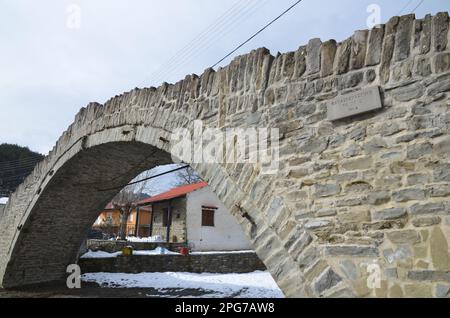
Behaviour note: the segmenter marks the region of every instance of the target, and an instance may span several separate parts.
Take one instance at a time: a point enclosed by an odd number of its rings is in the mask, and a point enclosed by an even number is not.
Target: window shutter
[[[214,217],[215,210],[210,208],[202,207],[202,226],[214,227],[215,226]]]

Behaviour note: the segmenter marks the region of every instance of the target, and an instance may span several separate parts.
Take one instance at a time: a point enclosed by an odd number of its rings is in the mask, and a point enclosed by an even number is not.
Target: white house
[[[205,182],[198,183],[179,187],[153,197],[141,201],[137,204],[142,208],[151,209],[151,213],[150,236],[160,236],[164,241],[171,242],[186,242],[192,251],[217,251],[250,250],[251,246],[241,227],[211,189]]]
[[[187,233],[188,243],[192,250],[203,251],[226,250],[247,250],[251,249],[250,244],[241,227],[227,209],[221,202],[209,186],[207,186],[187,194],[186,198],[187,222]]]

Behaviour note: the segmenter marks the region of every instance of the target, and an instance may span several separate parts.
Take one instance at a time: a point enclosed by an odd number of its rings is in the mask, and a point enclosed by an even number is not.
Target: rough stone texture
[[[367,43],[368,31],[366,30],[356,31],[352,39],[352,47],[350,61],[350,67],[352,70],[361,68],[364,66],[366,54],[367,47]]]
[[[334,286],[340,282],[342,280],[340,276],[335,273],[331,268],[327,268],[319,277],[315,283],[314,288],[317,294],[321,294],[326,290]]]
[[[327,255],[334,256],[355,256],[370,257],[374,257],[378,256],[378,252],[377,248],[370,246],[347,245],[343,246],[339,245],[334,245],[336,246],[328,246],[325,248],[325,252]]]
[[[343,74],[347,72],[348,70],[350,60],[351,50],[351,46],[352,44],[351,39],[348,39],[339,44],[336,56],[336,73],[339,74]]]
[[[449,28],[448,19],[449,17],[447,12],[440,12],[442,13],[437,13],[435,17],[433,19],[433,33],[434,47],[436,51],[442,51],[446,48],[448,40],[448,32]]]
[[[432,287],[433,286],[419,283],[410,283],[405,285],[404,290],[405,288],[405,296],[408,298],[428,298],[432,297]]]
[[[415,200],[419,200],[420,201],[425,199],[425,191],[422,189],[418,189],[414,188],[412,189],[404,189],[393,193],[393,199],[397,202],[406,202]]]
[[[390,241],[395,244],[415,244],[419,242],[420,238],[418,232],[417,232],[413,230],[403,230],[399,231],[395,231],[387,233],[387,236]]]
[[[440,298],[444,298],[449,296],[450,292],[450,285],[446,285],[438,284],[436,287],[436,297]]]
[[[410,271],[408,274],[408,278],[412,280],[421,281],[445,282],[450,282],[450,272],[436,271],[426,270],[422,270],[424,271]]]
[[[320,39],[316,38],[309,41],[307,48],[306,58],[307,64],[307,70],[308,74],[312,74],[316,73],[320,71],[321,55],[321,47],[322,43]]]
[[[443,231],[439,227],[435,227],[431,234],[430,241],[431,243],[430,248],[431,258],[434,268],[440,270],[450,270],[450,261],[448,239],[448,235],[445,235]]]
[[[419,38],[420,38],[419,43],[419,53],[422,54],[426,54],[430,51],[431,47],[431,35],[432,19],[432,15],[428,15],[423,19],[422,24],[422,30],[421,30]]]
[[[412,37],[412,28],[414,21],[414,15],[407,15],[401,17],[398,24],[397,29],[395,44],[395,52],[394,61],[400,61],[405,59],[409,57]]]
[[[336,51],[337,47],[336,46],[336,41],[334,40],[329,40],[331,41],[324,42],[322,46],[321,57],[321,75],[322,77],[326,77],[332,74],[333,74],[334,68],[333,68]]]
[[[389,81],[390,77],[391,61],[394,52],[395,40],[396,28],[399,21],[399,17],[393,17],[387,22],[385,29],[385,34],[382,53],[380,67],[380,74],[381,84],[385,84]]]
[[[449,239],[450,127],[450,81],[447,13],[415,20],[410,16],[392,18],[378,30],[361,31],[338,44],[333,60],[334,42],[315,39],[293,52],[272,56],[267,49],[259,49],[235,58],[229,65],[216,71],[208,69],[201,76],[191,75],[174,84],[164,84],[158,88],[136,89],[114,97],[103,105],[91,103],[76,115],[74,122],[60,138],[54,148],[11,197],[0,220],[0,281],[3,288],[65,279],[67,265],[75,262],[81,241],[99,212],[118,190],[108,190],[126,183],[140,173],[157,165],[170,163],[171,133],[180,126],[192,130],[194,119],[202,120],[205,126],[219,129],[255,127],[280,128],[280,170],[273,175],[263,175],[260,165],[245,164],[195,163],[191,166],[204,178],[242,226],[258,254],[286,296],[313,297],[347,295],[359,297],[438,296],[436,276],[421,273],[423,280],[417,281],[417,271],[447,272]],[[333,122],[326,121],[326,103],[334,98],[370,86],[379,86],[383,109]],[[379,264],[382,273],[395,267],[398,271],[382,277],[382,287],[378,291],[367,288],[367,274],[361,268],[372,262]],[[355,274],[348,262],[353,262],[359,270]]]
[[[373,212],[372,217],[373,220],[375,221],[388,220],[392,220],[401,218],[407,215],[407,213],[405,209],[399,208],[392,208],[384,210]]]
[[[373,28],[370,32],[368,43],[368,46],[366,58],[366,66],[372,66],[377,65],[379,64],[381,60],[382,46],[382,42],[384,34],[384,25],[381,25],[383,26]]]
[[[441,218],[437,216],[433,216],[429,217],[420,217],[416,219],[413,220],[412,223],[415,227],[426,227],[436,225],[440,223],[441,222]]]

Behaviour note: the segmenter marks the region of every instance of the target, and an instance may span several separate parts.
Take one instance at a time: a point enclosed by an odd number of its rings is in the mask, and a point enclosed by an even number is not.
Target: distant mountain
[[[10,193],[14,192],[18,185],[22,183],[25,178],[32,172],[36,164],[41,161],[44,157],[43,155],[32,151],[29,148],[11,144],[0,144],[0,197],[8,196]]]

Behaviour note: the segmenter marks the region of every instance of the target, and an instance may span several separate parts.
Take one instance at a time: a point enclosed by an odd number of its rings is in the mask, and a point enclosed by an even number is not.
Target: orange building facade
[[[151,207],[147,207],[143,208],[139,208],[139,214],[135,208],[129,216],[127,221],[126,236],[147,237],[151,235],[151,226],[152,214]],[[117,236],[119,235],[120,221],[121,216],[119,211],[114,209],[104,209],[99,216],[92,227],[110,235]]]

